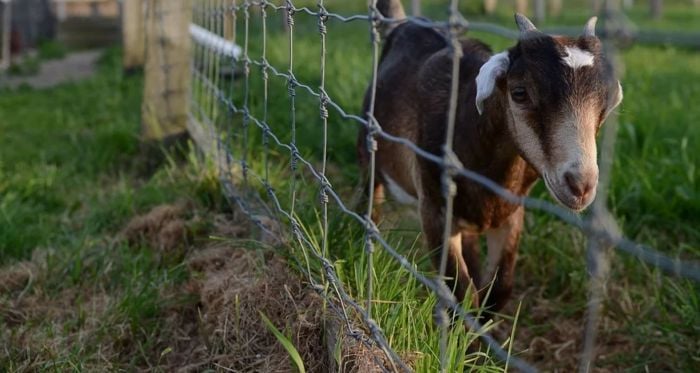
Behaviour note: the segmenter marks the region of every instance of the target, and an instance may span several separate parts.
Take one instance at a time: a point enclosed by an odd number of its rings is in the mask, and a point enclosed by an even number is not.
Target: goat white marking
[[[581,49],[577,47],[571,47],[567,46],[565,49],[568,56],[562,57],[562,61],[569,66],[574,69],[586,66],[592,66],[594,63],[594,55],[587,51]]]
[[[507,51],[505,51],[494,55],[482,65],[476,78],[477,93],[476,94],[476,104],[479,114],[483,114],[483,101],[491,95],[494,89],[496,79],[507,71],[510,62]]]
[[[385,173],[382,174],[386,182],[386,185],[391,193],[397,201],[403,204],[417,204],[418,200],[412,196],[403,189],[392,179]]]

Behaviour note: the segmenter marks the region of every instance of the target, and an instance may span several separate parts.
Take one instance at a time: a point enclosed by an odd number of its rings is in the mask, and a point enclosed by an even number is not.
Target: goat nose
[[[590,181],[585,178],[579,179],[571,172],[566,172],[564,175],[565,180],[573,196],[578,198],[582,198],[586,196],[591,192],[595,185],[596,184]]]

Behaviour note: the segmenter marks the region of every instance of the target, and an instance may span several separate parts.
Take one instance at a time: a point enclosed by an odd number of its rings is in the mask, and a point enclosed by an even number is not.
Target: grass
[[[697,97],[700,56],[696,52],[667,46],[655,47],[635,46],[623,52],[625,101],[620,111],[620,125],[609,204],[627,237],[671,255],[689,259],[700,257],[700,199],[697,181],[698,156],[690,150],[700,137],[696,123],[700,112],[684,103],[684,97]],[[610,297],[604,314],[610,327],[601,335],[601,345],[618,345],[598,361],[599,366],[612,368],[689,370],[697,364],[697,328],[690,328],[699,313],[697,286],[691,282],[663,277],[655,270],[629,257],[613,255],[610,294],[625,294],[622,298]],[[580,345],[564,343],[579,341],[587,299],[587,276],[585,266],[585,238],[578,231],[545,214],[531,211],[527,217],[527,232],[521,246],[516,295],[522,294],[522,312],[515,335],[516,351],[529,347],[518,343],[519,333],[551,341],[552,353],[563,346],[568,357],[560,363],[531,351],[524,356],[537,360],[544,359],[546,369],[574,369]],[[429,295],[385,254],[377,254],[376,297],[380,300],[374,315],[399,351],[422,351],[421,371],[434,369],[437,359],[435,330],[407,317],[404,312],[420,315],[415,319],[431,318]],[[344,24],[331,20],[328,29],[326,59],[326,89],[332,99],[349,113],[359,113],[361,98],[371,73],[370,50],[362,24]],[[343,229],[331,223],[329,248],[342,278],[357,299],[363,299],[366,274],[362,228],[346,222]],[[328,126],[328,150],[333,186],[348,198],[359,181],[354,159],[355,122],[344,120],[332,110]],[[290,141],[290,104],[285,80],[273,77],[269,79],[267,106],[260,99],[265,89],[259,69],[253,67],[248,86],[249,106],[254,117],[263,118],[284,143]],[[302,23],[299,16],[295,25],[293,72],[298,80],[314,88],[319,86],[319,36],[312,19]],[[318,117],[318,99],[297,88],[295,97],[297,144],[302,153],[318,163],[323,141],[322,121]],[[299,206],[315,202],[320,188],[307,174],[291,185],[289,173],[276,168],[269,180],[282,202],[289,202],[294,187]],[[696,30],[699,12],[671,4],[663,21],[645,21],[641,7],[630,12],[646,28]],[[221,110],[220,120],[233,135],[233,152],[240,155],[242,138],[248,138],[247,157],[254,160],[261,150],[262,134],[252,123],[246,131],[239,117],[226,117]],[[287,71],[289,65],[287,36],[269,27],[266,57],[279,71]],[[392,232],[392,224],[382,226],[385,234],[409,258],[420,253],[414,221],[407,231]],[[249,33],[251,57],[261,56],[260,25],[254,13]],[[584,24],[588,11],[582,7],[551,23]],[[222,82],[222,88],[233,91],[235,104],[241,106],[245,98],[245,83]],[[510,41],[481,33],[473,33],[499,50],[511,45]],[[289,154],[271,145],[274,166],[290,164]],[[295,211],[304,223],[317,222],[318,212]],[[510,27],[511,16],[502,8],[495,19]],[[541,184],[532,195],[552,201]],[[427,273],[432,270],[424,258],[417,261],[418,269]],[[418,329],[424,344],[403,343],[417,339],[409,329]],[[343,214],[331,206],[332,221],[344,221]],[[320,226],[310,231],[320,251]],[[547,331],[559,323],[569,330],[553,333]],[[252,165],[258,175],[265,175],[264,164]],[[403,307],[422,295],[411,311]],[[245,30],[240,26],[237,39],[243,41]],[[282,21],[271,16],[268,24],[275,25]],[[453,345],[462,352],[464,340]],[[263,181],[252,179],[263,191]]]
[[[11,313],[1,311],[18,307],[17,294],[0,294],[0,338],[14,340],[29,328],[53,358],[45,362],[44,369],[97,369],[130,370],[158,366],[174,337],[166,327],[167,310],[194,301],[169,290],[188,281],[181,254],[163,257],[146,245],[128,245],[113,238],[133,215],[163,203],[185,198],[214,211],[226,209],[211,169],[191,155],[185,163],[169,162],[148,177],[142,176],[137,141],[142,78],[122,76],[117,51],[108,52],[95,79],[42,91],[22,90],[0,94],[0,143],[13,145],[0,147],[0,264],[9,265],[43,255],[47,270],[24,289],[25,299],[46,299],[51,309],[18,326]],[[636,46],[623,53],[626,71],[623,81],[625,97],[620,113],[620,125],[609,205],[627,236],[675,257],[700,259],[700,206],[697,145],[700,138],[700,110],[686,101],[700,94],[700,54],[677,48]],[[528,212],[518,265],[515,296],[498,332],[511,351],[547,370],[571,370],[576,361],[587,298],[584,236],[545,213]],[[612,370],[648,371],[692,371],[697,366],[700,335],[700,297],[696,284],[666,277],[633,259],[614,254],[600,343],[599,367]],[[379,246],[373,255],[373,317],[382,327],[391,345],[421,372],[434,371],[439,361],[438,331],[432,320],[436,299]],[[305,172],[291,177],[289,153],[271,144],[270,148],[269,180],[284,208],[289,210],[294,190],[295,212],[312,241],[311,247],[290,244],[288,257],[318,282],[323,269],[310,250],[321,251],[322,225],[318,183]],[[349,113],[358,113],[371,70],[365,24],[329,22],[326,82],[329,96]],[[364,249],[364,230],[330,203],[328,247],[333,266],[351,296],[362,303],[367,298],[368,256]],[[354,156],[357,123],[341,119],[331,110],[328,127],[329,178],[336,190],[349,201],[360,181]],[[297,79],[315,88],[319,86],[319,37],[314,19],[298,14],[294,44],[294,72]],[[318,99],[297,88],[296,105],[297,144],[303,156],[320,166],[322,123],[318,115]],[[218,111],[218,125],[226,126],[234,156],[246,155],[255,174],[264,175],[262,132],[251,123],[246,136],[241,118]],[[383,233],[422,273],[433,273],[423,249],[414,219],[398,224],[384,224]],[[476,335],[455,328],[449,336],[449,370],[501,371],[502,367],[490,358],[464,352]],[[284,143],[291,141],[289,97],[285,80],[271,76],[269,84],[267,122]],[[269,29],[267,60],[284,72],[288,65],[287,36],[275,27]],[[677,11],[671,3],[666,21],[642,22],[656,28],[697,28],[698,11]],[[13,371],[38,352],[0,346],[0,368]],[[249,87],[251,114],[264,117],[262,73],[253,67]],[[253,21],[250,32],[251,57],[260,56],[260,23]],[[243,101],[243,80],[218,82],[233,93],[236,104]],[[510,41],[478,33],[497,50],[510,46]],[[102,308],[98,331],[88,333],[93,308]],[[565,24],[583,23],[585,10],[562,20]],[[251,175],[249,186],[265,196],[264,186]],[[70,309],[71,322],[62,322],[61,309]],[[541,184],[532,195],[549,199]],[[341,9],[345,13],[364,10],[360,5]],[[510,327],[520,306],[517,328]],[[631,13],[643,21],[642,8]],[[110,295],[102,304],[96,294]],[[59,303],[73,293],[72,303]],[[394,215],[411,216],[398,208]],[[269,25],[282,23],[272,16]]]
[[[135,215],[160,204],[183,200],[222,211],[218,182],[209,169],[191,158],[191,162],[167,163],[150,176],[145,177],[139,150],[139,111],[142,87],[142,77],[122,77],[119,50],[109,50],[103,58],[97,75],[85,81],[41,91],[22,89],[0,94],[0,140],[5,145],[0,150],[0,268],[10,269],[18,263],[29,263],[32,275],[20,293],[0,290],[0,371],[24,370],[29,363],[35,369],[61,370],[130,369],[155,364],[161,352],[173,337],[162,330],[166,311],[180,304],[193,304],[185,295],[167,290],[186,281],[189,275],[176,252],[164,257],[147,245],[131,245],[118,238],[122,227]],[[39,347],[24,350],[27,345]]]

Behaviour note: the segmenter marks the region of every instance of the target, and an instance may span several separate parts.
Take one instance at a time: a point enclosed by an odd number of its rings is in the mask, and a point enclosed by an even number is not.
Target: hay
[[[289,336],[305,362],[307,370],[313,372],[327,371],[328,363],[322,341],[322,300],[313,292],[306,290],[299,279],[290,272],[286,263],[275,255],[264,255],[259,252],[219,245],[195,253],[188,261],[189,268],[199,274],[196,287],[200,293],[202,327],[216,364],[237,371],[254,371],[277,372],[289,371],[292,367],[288,354],[264,324],[260,316],[260,312],[266,315],[277,328]]]
[[[161,205],[154,208],[146,214],[137,216],[132,219],[123,230],[121,234],[131,245],[146,244],[162,252],[171,252],[186,245],[189,242],[187,225],[183,217],[186,210],[186,204],[182,203],[174,205]]]
[[[59,357],[70,356],[76,349],[97,348],[94,357],[84,363],[84,368],[91,370],[118,370],[123,368],[185,372],[220,370],[272,372],[287,372],[295,370],[287,352],[262,321],[260,312],[269,318],[276,328],[288,336],[301,356],[308,372],[377,372],[389,367],[381,350],[367,345],[349,336],[345,322],[341,322],[312,288],[306,285],[281,257],[270,250],[258,251],[237,247],[234,238],[249,237],[248,224],[240,224],[223,215],[206,216],[207,229],[191,228],[203,224],[203,217],[191,213],[186,204],[160,205],[146,214],[134,217],[117,236],[129,243],[165,253],[180,249],[190,274],[190,280],[159,291],[160,308],[154,318],[158,323],[157,332],[146,337],[118,309],[121,290],[85,284],[48,294],[42,287],[42,281],[49,273],[44,262],[39,260],[17,263],[0,271],[0,340],[8,342],[12,349],[0,351],[0,362],[7,358],[13,359],[18,369],[35,370]],[[266,227],[275,233],[279,228],[272,220],[265,220]],[[274,237],[263,237],[268,246],[282,242]],[[331,357],[334,352],[339,352],[340,365]],[[211,241],[210,236],[224,237],[228,240]],[[352,313],[351,321],[359,320]]]
[[[37,276],[38,266],[32,261],[23,261],[0,269],[0,294],[6,293],[10,293],[23,290]]]

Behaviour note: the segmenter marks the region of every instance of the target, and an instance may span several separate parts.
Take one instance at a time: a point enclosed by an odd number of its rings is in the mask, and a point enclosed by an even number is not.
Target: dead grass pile
[[[251,238],[247,225],[222,215],[206,215],[208,227],[204,237],[191,227],[201,218],[183,203],[159,206],[131,220],[118,236],[134,245],[141,245],[165,253],[180,249],[190,274],[190,280],[159,290],[156,313],[146,319],[130,319],[129,310],[123,310],[124,288],[109,288],[91,283],[79,283],[54,292],[44,288],[44,281],[50,274],[44,261],[38,259],[14,264],[0,270],[0,340],[8,343],[8,348],[0,350],[0,366],[10,362],[15,370],[36,370],[54,363],[55,359],[79,359],[82,367],[89,370],[132,368],[169,371],[190,372],[210,369],[239,371],[286,372],[294,370],[289,354],[263,322],[262,313],[294,344],[309,372],[380,372],[389,367],[381,350],[368,346],[348,335],[345,323],[337,319],[318,294],[305,284],[281,257],[268,250],[255,250],[238,247],[235,238]],[[269,245],[281,242],[269,237],[260,237]],[[211,236],[231,238],[212,241]],[[274,232],[275,225],[270,223],[269,228]]]
[[[349,373],[365,373],[363,372],[375,373],[389,371],[394,371],[393,367],[383,351],[374,344],[369,344],[364,340],[359,340],[347,333],[347,326],[344,321],[338,315],[328,314],[325,323],[326,331],[326,340],[327,350],[331,356],[337,354],[336,358],[330,358],[331,367],[331,371]],[[403,356],[403,361],[410,365],[414,356]],[[352,310],[347,310],[352,314]]]
[[[261,316],[261,312],[293,342],[303,359],[309,371],[327,371],[328,361],[326,352],[323,347],[323,302],[314,292],[305,289],[300,280],[290,272],[286,263],[276,255],[219,245],[195,253],[188,261],[189,268],[197,274],[196,285],[201,301],[202,331],[206,335],[216,364],[238,371],[261,371],[272,372],[289,371],[292,366],[289,356],[280,343],[266,327]]]
[[[187,209],[187,203],[170,204],[157,206],[146,214],[137,216],[132,219],[122,231],[122,235],[131,245],[136,244],[143,243],[161,251],[169,252],[181,247],[188,242],[188,233],[187,224],[183,217]]]
[[[348,335],[345,324],[338,319],[331,310],[324,309],[324,302],[318,294],[303,284],[299,277],[291,271],[285,261],[271,252],[237,248],[224,244],[219,244],[194,253],[188,260],[188,265],[194,275],[189,287],[200,296],[200,331],[206,339],[213,365],[239,371],[289,372],[292,368],[292,363],[287,352],[276,338],[267,328],[261,316],[262,313],[292,342],[304,361],[306,370],[312,372],[338,371],[351,373],[368,372],[381,372],[391,367],[380,348],[368,345]],[[331,356],[336,352],[339,362]]]
[[[38,266],[32,261],[24,261],[0,269],[0,294],[20,291],[26,287],[37,276]]]

